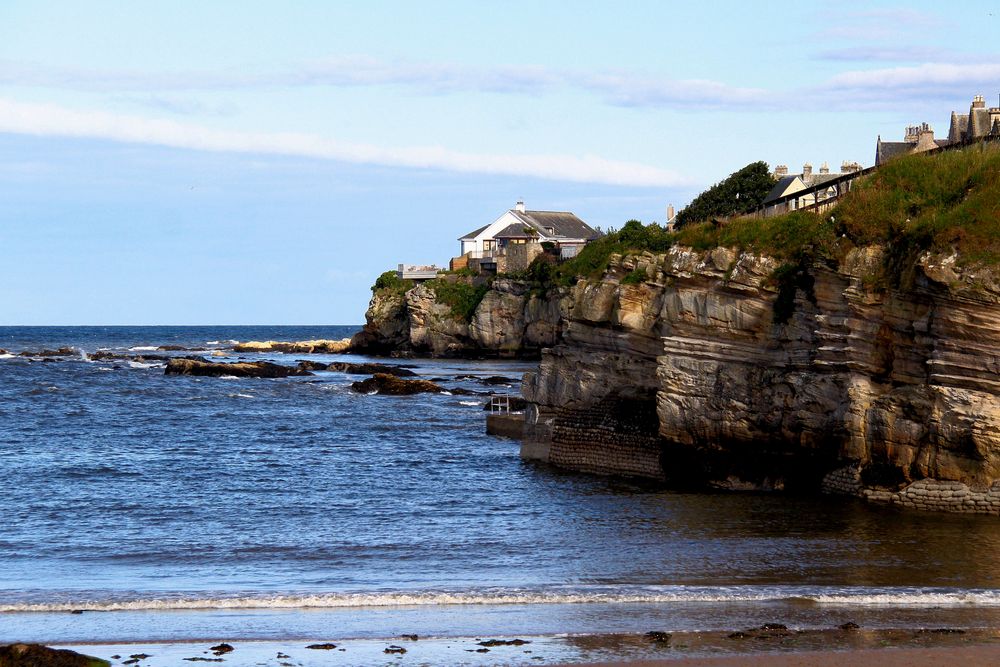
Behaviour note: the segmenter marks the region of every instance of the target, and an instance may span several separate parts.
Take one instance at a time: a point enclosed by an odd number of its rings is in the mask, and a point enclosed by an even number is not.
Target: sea
[[[995,628],[1000,626],[1000,522],[996,517],[906,512],[841,498],[745,493],[681,493],[636,481],[572,473],[519,459],[518,442],[485,434],[487,391],[518,395],[520,377],[535,364],[508,360],[382,359],[469,394],[369,395],[350,390],[359,377],[333,371],[283,379],[165,376],[163,360],[91,359],[100,350],[132,355],[217,355],[216,360],[367,361],[355,355],[235,354],[229,349],[235,341],[350,337],[358,326],[206,327],[0,327],[0,447],[0,640],[50,643],[302,639],[379,640],[411,633],[423,637],[540,636],[731,630],[776,621],[798,629],[829,628],[850,621],[869,628]],[[72,357],[31,358],[20,352],[72,346]],[[186,350],[157,351],[164,344]]]

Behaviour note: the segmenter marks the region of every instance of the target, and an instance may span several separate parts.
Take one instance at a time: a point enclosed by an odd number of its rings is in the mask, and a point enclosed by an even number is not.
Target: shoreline
[[[776,625],[725,632],[703,632],[521,636],[427,637],[408,635],[384,639],[338,639],[334,636],[299,639],[239,641],[222,637],[211,640],[112,643],[86,642],[48,644],[52,647],[69,649],[122,664],[138,655],[145,656],[136,663],[146,667],[159,667],[187,662],[224,662],[231,667],[258,665],[321,665],[420,664],[485,666],[529,664],[651,667],[655,665],[841,665],[848,655],[851,664],[877,666],[954,664],[981,665],[1000,663],[1000,628],[960,629],[954,628],[869,630],[862,628],[815,630],[795,630]],[[224,642],[233,650],[216,654],[212,648]]]

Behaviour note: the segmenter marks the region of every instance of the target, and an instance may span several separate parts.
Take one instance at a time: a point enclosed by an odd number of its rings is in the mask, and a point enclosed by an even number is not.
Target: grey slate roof
[[[489,226],[489,223],[457,239],[461,241],[468,240],[472,240]]]
[[[532,238],[537,235],[528,234],[524,230],[527,225],[523,224],[511,224],[493,235],[495,239],[504,238]]]
[[[600,237],[600,233],[592,228],[574,214],[570,212],[536,211],[528,211],[520,212],[512,209],[513,214],[526,223],[536,228],[544,235],[551,237],[559,237],[575,239],[593,240]],[[549,232],[550,227],[553,231]]]
[[[910,153],[915,146],[915,144],[908,142],[888,142],[878,141],[877,146],[875,164],[879,165],[895,157]]]
[[[959,114],[952,111],[951,121],[949,129],[948,143],[957,143],[963,141],[968,128],[969,118],[968,114]]]

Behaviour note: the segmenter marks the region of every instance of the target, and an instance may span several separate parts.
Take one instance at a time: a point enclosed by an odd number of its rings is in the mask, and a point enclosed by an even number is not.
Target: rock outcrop
[[[109,667],[110,662],[66,649],[53,649],[42,645],[18,643],[0,646],[0,667]]]
[[[542,355],[539,371],[525,376],[523,391],[529,403],[523,455],[578,470],[649,477],[679,485],[733,489],[820,489],[919,508],[1000,514],[1000,287],[990,271],[959,270],[953,258],[921,256],[904,284],[886,284],[879,273],[886,264],[879,248],[855,249],[840,265],[783,266],[772,258],[717,249],[707,253],[674,246],[667,254],[616,258],[603,280],[580,280],[560,305],[564,315],[561,341]],[[646,276],[643,281],[623,280],[628,275]]]
[[[313,374],[303,369],[263,361],[255,362],[245,362],[221,363],[189,358],[174,358],[167,362],[164,374],[169,375],[189,375],[196,376],[254,378],[285,378],[291,376],[308,376]]]
[[[431,381],[423,380],[405,380],[393,375],[382,373],[376,373],[370,378],[352,383],[351,387],[354,392],[369,394],[375,393],[385,395],[411,395],[421,393],[442,393],[445,389]]]
[[[347,351],[350,346],[351,338],[337,340],[320,339],[294,342],[272,341],[251,341],[235,344],[232,349],[237,352],[273,352],[307,354],[315,353],[320,354],[339,354]]]
[[[542,348],[554,345],[560,338],[562,317],[561,304],[566,290],[552,289],[540,294],[526,281],[498,277],[468,319],[457,316],[452,307],[440,300],[431,285],[419,284],[402,293],[391,290],[377,290],[371,299],[364,328],[352,341],[351,351],[375,354],[414,355],[445,357],[500,356],[514,358],[538,358]]]

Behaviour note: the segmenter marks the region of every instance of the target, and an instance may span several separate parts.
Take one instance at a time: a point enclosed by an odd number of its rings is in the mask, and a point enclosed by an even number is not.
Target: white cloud
[[[30,104],[0,98],[0,132],[46,136],[81,137],[200,150],[297,156],[385,166],[437,169],[450,171],[533,177],[553,180],[633,186],[666,187],[689,185],[689,181],[675,172],[635,163],[607,159],[591,155],[580,156],[532,154],[480,154],[455,151],[438,146],[386,147],[340,141],[321,136],[297,133],[262,133],[226,131],[189,123],[93,111],[80,111],[52,105]]]
[[[925,89],[943,86],[960,86],[995,85],[1000,78],[1000,64],[972,64],[929,63],[916,66],[888,68],[863,71],[849,71],[831,77],[823,87],[830,89],[905,89],[919,88]]]

